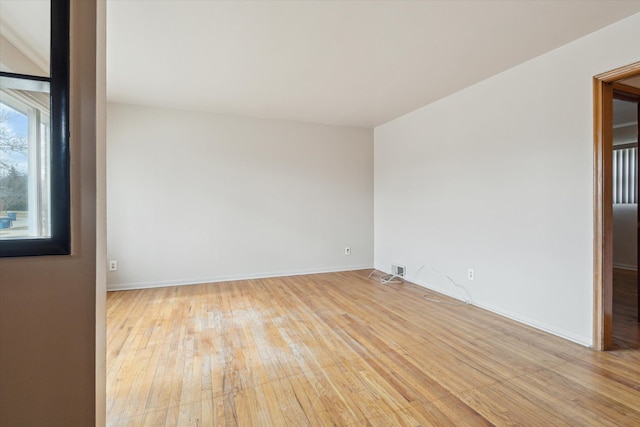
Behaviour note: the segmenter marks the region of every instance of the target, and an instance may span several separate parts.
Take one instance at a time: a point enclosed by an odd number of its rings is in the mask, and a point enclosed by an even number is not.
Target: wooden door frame
[[[613,303],[612,292],[613,254],[613,220],[612,197],[612,162],[613,140],[613,102],[615,82],[640,74],[640,61],[593,77],[594,103],[594,246],[594,323],[593,348],[600,351],[612,349],[612,313]]]

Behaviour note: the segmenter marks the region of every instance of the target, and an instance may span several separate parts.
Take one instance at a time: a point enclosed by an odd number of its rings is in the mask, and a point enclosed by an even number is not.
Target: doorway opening
[[[614,282],[613,277],[613,205],[614,197],[613,144],[614,139],[613,110],[614,99],[636,102],[636,121],[640,112],[640,61],[594,77],[594,341],[594,350],[609,350],[614,348],[613,331]],[[640,301],[635,302],[636,320],[640,320],[638,309]],[[636,294],[640,293],[636,272],[635,276]],[[637,228],[638,221],[636,219],[635,240],[639,238]],[[636,173],[634,186],[638,187],[638,177]],[[637,172],[637,163],[634,168]],[[636,134],[636,147],[638,138]],[[638,260],[636,255],[636,266]]]
[[[613,321],[612,336],[614,349],[627,349],[640,348],[640,328],[638,306],[638,297],[639,293],[637,268],[638,264],[638,152],[638,126],[640,110],[640,95],[630,92],[640,88],[629,89],[625,92],[618,91],[614,85],[613,116],[613,281]]]

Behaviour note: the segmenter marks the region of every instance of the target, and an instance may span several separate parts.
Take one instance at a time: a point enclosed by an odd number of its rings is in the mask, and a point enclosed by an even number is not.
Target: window
[[[637,146],[630,147],[625,145],[621,147],[614,147],[613,156],[613,204],[634,204],[638,203],[638,191],[637,184],[638,164],[638,150]]]
[[[0,0],[0,257],[70,254],[70,221],[68,123],[69,52],[69,0],[17,2],[10,0]]]
[[[2,152],[0,159],[0,217],[3,221],[0,225],[0,239],[22,238],[51,238],[50,219],[50,118],[48,102],[48,93],[8,89],[6,82],[0,94],[0,141]]]

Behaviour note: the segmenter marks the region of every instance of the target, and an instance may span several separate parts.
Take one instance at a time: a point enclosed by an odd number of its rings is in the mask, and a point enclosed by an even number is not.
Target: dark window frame
[[[29,75],[0,72],[0,77],[15,78],[27,81],[48,81],[50,85],[50,121],[51,137],[50,192],[51,238],[21,238],[0,240],[0,257],[14,257],[56,255],[67,255],[71,253],[70,196],[69,116],[70,46],[69,38],[70,16],[69,0],[51,0],[51,29],[50,78]]]

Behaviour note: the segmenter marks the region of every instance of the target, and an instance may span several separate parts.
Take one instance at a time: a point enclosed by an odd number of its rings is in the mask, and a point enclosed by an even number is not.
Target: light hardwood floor
[[[627,426],[640,425],[640,351],[627,349],[602,354],[470,306],[433,303],[424,299],[423,295],[453,301],[411,284],[383,285],[367,278],[369,270],[108,293],[108,375],[107,396],[108,426],[353,426],[502,425],[548,426]]]

